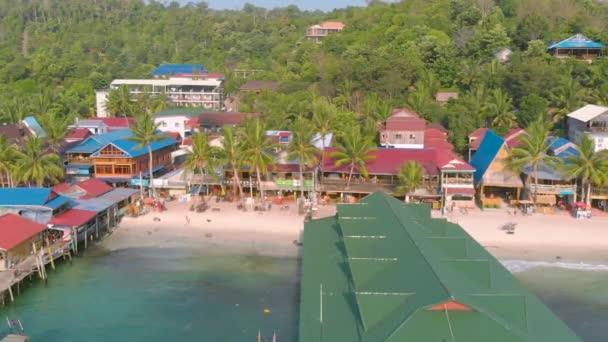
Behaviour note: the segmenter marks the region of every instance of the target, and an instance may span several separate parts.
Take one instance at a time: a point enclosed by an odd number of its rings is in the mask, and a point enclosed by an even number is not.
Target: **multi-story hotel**
[[[192,107],[200,107],[211,110],[222,110],[224,96],[223,91],[224,75],[208,73],[199,65],[163,65],[151,74],[156,78],[150,79],[115,79],[110,85],[109,89],[96,90],[96,101],[97,117],[104,117],[108,116],[106,107],[111,89],[112,90],[126,85],[135,100],[139,94],[147,93],[154,96],[164,93],[175,106]]]

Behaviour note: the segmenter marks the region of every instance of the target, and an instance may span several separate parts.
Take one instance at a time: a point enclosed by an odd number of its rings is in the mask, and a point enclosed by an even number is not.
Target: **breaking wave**
[[[506,260],[501,262],[508,270],[514,273],[519,272],[525,271],[532,268],[539,267],[553,267],[574,270],[597,271],[608,271],[608,265],[603,264],[599,264],[580,262],[573,262],[557,261],[553,262],[547,261],[533,261],[511,260]]]

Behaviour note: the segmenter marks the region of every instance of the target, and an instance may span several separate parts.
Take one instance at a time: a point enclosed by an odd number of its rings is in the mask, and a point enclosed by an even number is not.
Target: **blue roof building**
[[[70,198],[60,195],[55,192],[50,188],[0,188],[0,214],[9,213],[15,213],[27,218],[38,223],[45,224],[50,221],[53,215],[61,212],[68,208],[71,201]]]
[[[549,146],[550,154],[564,160],[566,157],[571,155],[578,156],[580,152],[577,145],[565,138],[555,137],[551,136],[553,137],[549,137]]]
[[[547,48],[548,52],[557,57],[563,58],[564,57],[573,57],[586,60],[591,60],[600,56],[602,51],[605,47],[605,45],[601,43],[593,41],[581,34],[577,34],[558,43],[553,44]]]
[[[203,65],[199,64],[162,64],[152,72],[152,75],[157,76],[169,76],[177,74],[197,74],[208,73],[208,71],[204,69]]]
[[[31,116],[27,116],[22,121],[25,126],[36,136],[40,138],[45,138],[47,137],[46,133],[35,117]]]
[[[488,130],[479,148],[473,157],[470,163],[476,170],[474,176],[474,180],[476,187],[480,188],[480,193],[485,196],[487,190],[491,193],[508,189],[513,189],[519,192],[519,189],[523,188],[523,183],[519,175],[508,167],[508,160],[510,156],[510,152],[505,139],[501,137],[491,130]]]

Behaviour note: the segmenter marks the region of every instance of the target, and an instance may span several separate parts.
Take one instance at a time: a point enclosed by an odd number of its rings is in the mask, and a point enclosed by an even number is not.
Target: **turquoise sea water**
[[[34,342],[106,341],[257,341],[258,328],[271,341],[272,331],[277,331],[278,341],[294,341],[297,330],[297,304],[298,300],[297,261],[293,259],[276,259],[258,256],[234,256],[202,255],[187,249],[130,249],[109,253],[91,250],[72,264],[64,263],[55,272],[49,271],[49,282],[43,286],[38,279],[18,297],[16,305],[1,311],[8,317],[21,320],[27,333]],[[271,313],[264,313],[263,309],[270,309]]]
[[[298,301],[298,260],[271,258],[253,255],[207,255],[188,249],[168,249],[148,248],[106,252],[100,249],[92,249],[72,263],[62,263],[55,272],[49,271],[49,282],[45,285],[36,279],[17,299],[17,304],[0,310],[2,315],[21,320],[33,342],[108,341],[257,341],[258,328],[270,342],[273,331],[277,332],[279,342],[296,341]],[[608,334],[608,272],[574,270],[555,267],[524,268],[515,275],[544,301],[586,341],[593,342],[605,341]],[[1,328],[0,333],[7,333],[6,328]],[[264,313],[263,309],[271,309],[270,313]]]

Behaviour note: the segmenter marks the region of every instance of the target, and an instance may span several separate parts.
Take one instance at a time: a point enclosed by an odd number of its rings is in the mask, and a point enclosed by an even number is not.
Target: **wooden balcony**
[[[79,157],[70,157],[72,158],[67,158],[68,164],[85,165],[92,165],[93,163],[93,162],[91,158]]]
[[[558,195],[563,194],[572,194],[576,193],[576,185],[572,184],[538,184],[537,186],[534,184],[527,184],[526,187],[531,193],[544,194]]]
[[[603,200],[608,200],[608,187],[603,187],[605,188],[599,187],[592,187],[591,192],[591,197],[592,199]]]

